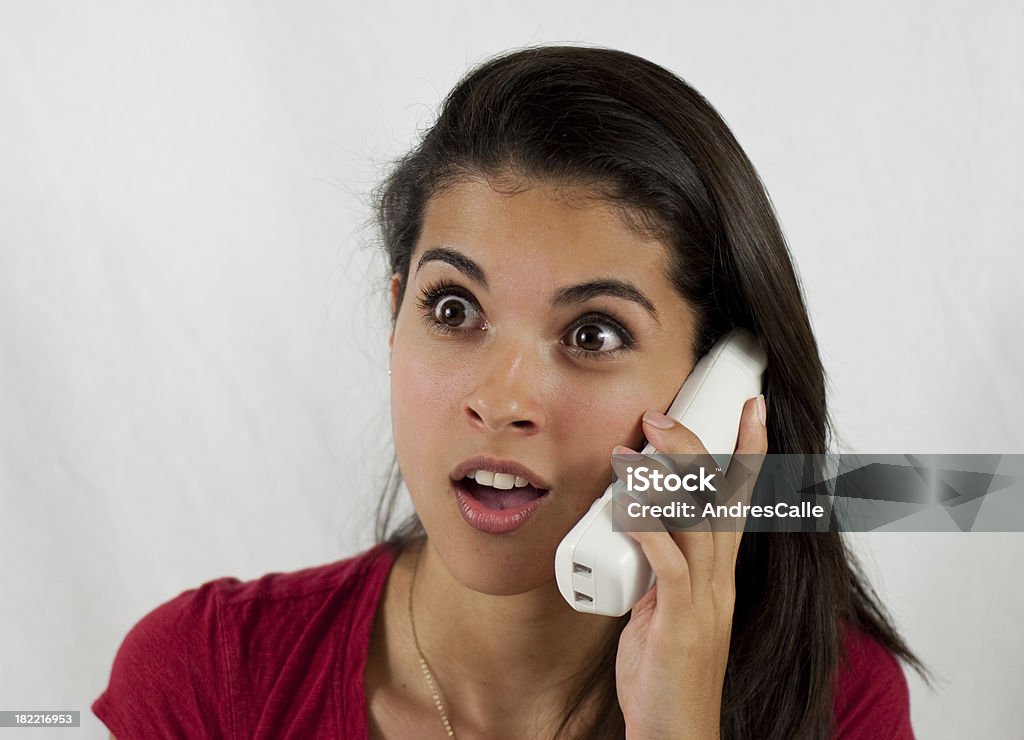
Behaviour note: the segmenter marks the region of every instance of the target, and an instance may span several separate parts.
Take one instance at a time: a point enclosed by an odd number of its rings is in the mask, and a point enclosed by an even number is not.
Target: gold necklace
[[[415,624],[413,608],[413,595],[422,549],[422,545],[417,553],[410,584],[408,600],[408,612],[414,645],[418,654],[420,666],[433,698],[435,706],[443,724],[447,737],[455,740],[455,735],[434,679],[419,643]]]

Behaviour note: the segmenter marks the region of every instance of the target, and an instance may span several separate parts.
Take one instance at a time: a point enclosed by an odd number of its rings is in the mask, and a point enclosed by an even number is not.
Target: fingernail
[[[757,401],[756,403],[758,416],[762,425],[766,425],[766,406],[765,399],[763,393],[757,397]]]
[[[677,423],[672,419],[661,413],[654,411],[647,411],[643,416],[643,422],[655,428],[662,429],[670,429]]]
[[[612,450],[612,455],[626,455],[630,456],[639,455],[640,453],[628,447],[620,445],[616,445]]]

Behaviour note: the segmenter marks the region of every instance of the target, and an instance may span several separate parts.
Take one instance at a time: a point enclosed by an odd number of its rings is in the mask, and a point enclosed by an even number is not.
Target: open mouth
[[[474,476],[467,476],[456,482],[457,486],[468,496],[491,511],[503,511],[517,509],[527,506],[548,493],[547,489],[539,489],[519,477],[500,473],[496,474],[485,471],[477,471]]]
[[[541,486],[548,485],[543,479],[524,466],[514,461],[504,461],[482,456],[463,462],[453,474],[452,485],[459,510],[464,520],[474,529],[489,534],[509,534],[521,527],[542,508],[548,497],[549,489]]]

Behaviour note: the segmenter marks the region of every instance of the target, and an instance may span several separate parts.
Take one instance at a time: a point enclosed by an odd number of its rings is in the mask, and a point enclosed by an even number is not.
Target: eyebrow
[[[554,295],[551,305],[560,306],[583,302],[599,296],[609,296],[637,303],[651,314],[655,321],[659,322],[657,310],[648,297],[640,290],[630,283],[615,279],[600,279],[561,288]],[[430,261],[438,261],[446,263],[463,273],[470,279],[486,288],[488,284],[484,270],[474,261],[465,255],[453,249],[438,247],[426,250],[417,263],[416,272]]]
[[[418,261],[416,269],[417,273],[426,263],[433,261],[439,261],[447,263],[461,272],[469,278],[485,287],[489,287],[483,270],[475,261],[455,250],[444,248],[432,248],[425,251]]]
[[[558,306],[585,301],[598,296],[609,296],[634,302],[646,309],[657,322],[658,316],[656,308],[644,293],[631,284],[623,281],[612,279],[601,279],[559,289],[555,294],[552,304]]]

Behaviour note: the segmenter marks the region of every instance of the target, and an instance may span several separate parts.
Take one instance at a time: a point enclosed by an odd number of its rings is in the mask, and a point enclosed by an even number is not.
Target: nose
[[[478,429],[494,432],[510,431],[522,435],[536,434],[546,423],[542,396],[543,382],[541,361],[535,350],[513,341],[496,341],[480,357],[475,383],[463,401],[463,409],[471,426]]]

